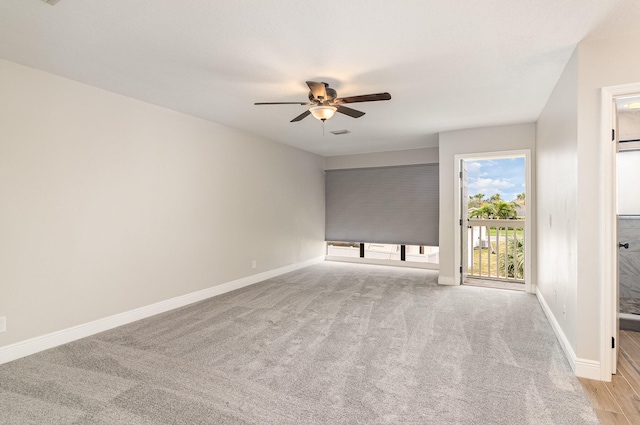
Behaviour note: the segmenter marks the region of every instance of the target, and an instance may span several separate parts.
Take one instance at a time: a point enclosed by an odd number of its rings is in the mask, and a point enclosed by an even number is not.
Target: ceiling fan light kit
[[[333,117],[338,108],[334,106],[321,105],[319,106],[314,106],[309,109],[314,118],[319,120],[324,121]]]
[[[338,98],[336,90],[329,87],[328,83],[308,81],[306,83],[310,89],[309,94],[309,102],[259,102],[254,105],[295,104],[311,106],[308,110],[291,120],[291,122],[298,122],[310,115],[323,122],[333,117],[336,112],[355,118],[359,118],[366,113],[342,105],[346,103],[370,102],[375,101],[390,100],[391,96],[388,92],[340,98]]]

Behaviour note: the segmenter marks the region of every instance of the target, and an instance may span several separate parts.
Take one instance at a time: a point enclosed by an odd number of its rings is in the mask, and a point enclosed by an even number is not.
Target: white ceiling
[[[98,87],[252,133],[325,156],[437,146],[439,132],[464,128],[536,121],[576,44],[584,38],[619,35],[639,27],[640,1],[634,0],[348,0],[299,1],[293,0],[62,0],[54,7],[40,0],[1,0],[0,5],[0,57]],[[288,122],[306,108],[298,105],[254,106],[257,101],[306,101],[306,80],[329,82],[340,97],[389,91],[393,98],[389,101],[348,105],[367,113],[359,120],[338,114],[326,123],[323,137],[321,123],[311,117],[297,123]],[[334,136],[329,131],[348,129],[348,135]]]

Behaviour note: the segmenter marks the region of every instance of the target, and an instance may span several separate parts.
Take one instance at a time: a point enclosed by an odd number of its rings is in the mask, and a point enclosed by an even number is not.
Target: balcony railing
[[[486,279],[496,279],[504,281],[524,282],[525,234],[524,229],[526,220],[478,219],[470,219],[468,230],[468,276]]]

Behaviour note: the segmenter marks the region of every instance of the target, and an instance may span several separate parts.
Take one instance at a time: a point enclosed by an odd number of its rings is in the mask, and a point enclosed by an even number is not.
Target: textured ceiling
[[[62,0],[54,7],[40,0],[1,0],[0,5],[0,57],[98,87],[252,133],[323,155],[369,152],[436,146],[438,132],[463,128],[535,121],[577,43],[587,37],[607,37],[637,28],[640,9],[638,0],[395,0],[335,0],[313,1],[287,0]],[[306,108],[299,105],[253,106],[256,101],[306,101],[306,80],[329,82],[341,97],[387,91],[393,95],[390,101],[349,105],[367,113],[359,120],[338,114],[326,123],[324,137],[320,122],[310,117],[298,123],[288,122]],[[337,137],[328,132],[346,129],[351,133]]]

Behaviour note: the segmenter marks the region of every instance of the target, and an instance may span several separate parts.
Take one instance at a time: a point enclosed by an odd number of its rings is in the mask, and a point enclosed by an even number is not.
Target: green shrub
[[[524,279],[524,263],[525,259],[524,250],[524,239],[520,237],[509,237],[506,242],[507,246],[506,252],[500,253],[499,260],[500,271],[507,270],[507,277],[520,279]]]

